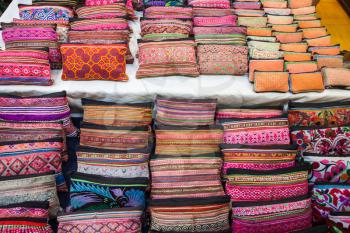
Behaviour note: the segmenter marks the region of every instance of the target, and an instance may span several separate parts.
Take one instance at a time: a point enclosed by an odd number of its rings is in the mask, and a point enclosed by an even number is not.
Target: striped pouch
[[[264,171],[277,169],[295,167],[295,160],[297,153],[296,146],[255,146],[237,145],[225,144],[221,144],[221,150],[224,156],[223,174],[226,174],[229,168],[245,169],[254,170],[264,170]]]
[[[215,115],[217,100],[215,99],[186,99],[172,98],[168,98],[157,96],[156,101],[156,121],[158,124],[167,125],[191,126],[208,125],[214,125],[214,120]]]
[[[281,50],[289,52],[295,52],[306,53],[308,49],[308,47],[307,43],[302,42],[300,43],[289,43],[281,44]]]
[[[328,35],[326,27],[321,27],[319,28],[305,28],[301,30],[303,34],[303,38],[308,39],[312,39],[321,37],[326,36]]]
[[[284,60],[250,60],[249,65],[249,81],[252,82],[254,81],[254,72],[257,71],[283,71],[284,69]]]
[[[237,1],[232,3],[232,7],[236,9],[256,9],[256,10],[261,8],[261,3],[259,2],[241,2]]]
[[[311,53],[306,53],[290,52],[284,52],[284,60],[288,62],[292,62],[307,61],[311,61]]]
[[[316,54],[325,55],[336,55],[340,54],[340,45],[336,45],[332,46],[328,46],[314,47],[309,47],[308,51],[312,53],[312,55]]]
[[[58,220],[59,224],[58,229],[58,233],[73,233],[71,232],[80,233],[88,232],[91,233],[100,233],[102,230],[108,232],[121,232],[136,233],[141,232],[142,226],[141,220],[143,212],[141,208],[130,208],[116,208],[108,210],[84,211],[78,211],[73,213],[69,213],[63,214],[58,216]]]
[[[296,21],[301,29],[310,28],[318,28],[322,27],[321,22],[322,21],[318,19],[316,20],[298,20]]]
[[[247,28],[245,27],[241,27],[238,26],[234,27],[194,27],[193,29],[193,33],[195,36],[195,37],[199,35],[211,35],[211,36],[216,34],[223,35],[227,34],[228,35],[233,34],[237,34],[246,35],[247,33]]]
[[[254,72],[254,91],[259,93],[260,92],[288,92],[289,90],[289,73],[287,72]]]
[[[334,56],[326,55],[319,55],[318,54],[314,55],[314,60],[316,60],[319,69],[320,69],[324,67],[331,68],[343,68],[343,60],[344,56],[342,55],[332,55]]]
[[[331,36],[329,35],[321,37],[312,39],[306,39],[306,41],[309,47],[314,46],[331,46],[332,44],[331,40]]]
[[[153,20],[141,20],[141,35],[143,39],[156,40],[163,40],[163,38],[170,39],[175,39],[188,38],[192,31],[192,22],[188,20],[170,19],[157,19]]]
[[[259,233],[268,232],[294,232],[298,230],[306,229],[312,226],[312,220],[311,199],[307,196],[302,196],[304,197],[291,198],[279,201],[261,202],[239,202],[233,203],[232,212],[232,228],[233,232]]]
[[[290,76],[290,85],[292,93],[297,94],[297,93],[310,92],[321,92],[325,89],[321,72],[311,72],[309,73],[292,73]]]
[[[97,210],[117,208],[134,207],[143,208],[145,205],[145,191],[148,186],[148,178],[141,177],[137,178],[111,178],[102,176],[80,173],[76,173],[71,177],[70,196],[70,201],[71,207],[74,211],[79,210]]]
[[[193,16],[196,17],[198,16],[209,17],[226,16],[234,14],[232,9],[211,9],[209,12],[207,8],[193,8]]]
[[[255,27],[266,27],[267,25],[267,17],[251,17],[239,16],[237,20],[237,24],[238,26]]]
[[[110,30],[128,30],[129,26],[127,20],[123,18],[112,18],[110,19],[76,19],[70,23],[71,30],[82,31],[91,31]]]
[[[272,29],[267,27],[247,27],[247,35],[250,36],[272,36]]]
[[[101,149],[90,147],[80,146],[77,151],[78,170],[77,171],[82,173],[89,174],[99,175],[107,177],[124,178],[146,177],[147,179],[149,176],[148,161],[150,153],[148,149],[120,150],[111,150]]]
[[[193,20],[193,25],[196,26],[236,26],[236,24],[237,16],[233,15],[227,15],[229,16],[215,17],[194,17]]]
[[[292,74],[303,73],[307,73],[314,72],[318,71],[317,62],[313,61],[303,61],[301,62],[285,62],[285,71],[287,71]]]
[[[268,23],[271,24],[292,24],[294,19],[293,16],[287,16],[273,15],[269,14],[267,15],[268,21]]]
[[[159,18],[166,19],[192,19],[192,8],[180,7],[174,7],[176,6],[171,7],[153,6],[149,7],[144,10],[144,16],[145,18],[154,19],[161,19]]]
[[[280,32],[296,32],[298,27],[298,24],[286,24],[288,25],[282,24],[272,24],[271,26],[273,31]]]
[[[313,0],[305,0],[301,1],[297,0],[288,0],[288,6],[293,9],[300,8],[308,7],[313,5]]]
[[[328,227],[330,230],[329,232],[333,233],[340,232],[349,232],[350,225],[349,227],[350,216],[348,212],[336,212],[334,213],[330,213],[328,216],[327,223]]]
[[[227,194],[231,197],[231,202],[252,202],[269,201],[282,200],[288,198],[293,198],[303,196],[308,194],[308,180],[307,182],[308,173],[307,166],[296,165],[295,167],[284,168],[272,170],[252,170],[229,168],[226,176],[227,180],[225,185]]]
[[[323,76],[326,88],[327,87],[349,87],[350,85],[350,70],[346,68],[323,68],[322,71]]]
[[[302,41],[303,36],[302,32],[274,32],[273,34],[277,39],[279,42],[284,43],[298,43]]]
[[[127,17],[127,11],[126,7],[124,3],[114,3],[116,4],[97,6],[86,6],[80,7],[75,9],[76,15],[77,13],[78,18],[85,19],[101,19],[112,18],[123,17]]]
[[[275,15],[281,15],[286,16],[291,15],[291,9],[287,8],[266,8],[265,6],[264,11],[266,14]]]
[[[229,119],[241,119],[268,118],[272,118],[277,117],[283,115],[283,108],[279,107],[266,107],[266,108],[251,106],[253,107],[245,107],[237,108],[229,106],[223,105],[225,106],[218,106],[218,108],[216,114],[217,124],[220,120]]]
[[[263,7],[264,8],[280,8],[282,9],[287,8],[287,4],[288,2],[284,0],[261,0]]]
[[[312,14],[316,12],[316,7],[314,6],[307,6],[309,7],[296,8],[292,9],[292,14],[295,15],[301,15]]]

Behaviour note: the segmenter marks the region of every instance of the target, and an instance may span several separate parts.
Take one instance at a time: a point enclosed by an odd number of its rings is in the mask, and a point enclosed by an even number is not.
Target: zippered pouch
[[[288,62],[292,62],[307,61],[311,61],[312,57],[311,53],[297,52],[284,52],[284,60]]]
[[[115,18],[107,19],[109,18],[105,19],[77,19],[70,22],[70,24],[71,30],[82,31],[100,31],[107,30],[128,30],[129,26],[126,18]]]
[[[254,81],[254,73],[257,71],[266,71],[264,72],[273,71],[281,71],[281,73],[284,69],[284,60],[280,59],[282,60],[250,60],[249,63],[249,81],[252,82]]]
[[[288,0],[288,6],[293,9],[300,8],[308,7],[313,5],[313,1],[311,0],[297,1],[299,0]]]
[[[329,68],[343,68],[343,60],[344,56],[342,55],[320,55],[316,54],[315,56],[314,54],[314,60],[316,60],[318,65],[319,70],[320,69],[324,67]]]
[[[350,145],[349,140],[350,134],[350,130],[348,126],[337,127],[331,128],[316,126],[311,126],[309,127],[293,127],[291,130],[291,138],[294,144],[296,144],[299,146],[299,150],[303,152],[318,153],[318,154],[338,156],[350,154]]]
[[[152,6],[147,8],[144,11],[144,17],[149,18],[156,18],[161,19],[159,18],[174,19],[192,19],[192,8],[188,7],[175,7],[177,6],[171,7]]]
[[[287,72],[256,72],[258,71],[254,72],[254,91],[259,93],[260,92],[288,92],[289,90],[289,73]]]
[[[218,108],[216,112],[216,119],[218,124],[220,120],[227,119],[241,119],[268,118],[272,118],[280,116],[284,115],[283,114],[283,107],[267,107],[265,108],[257,106],[250,107],[246,107],[242,106],[241,108],[228,106],[218,106]]]
[[[148,179],[143,177],[135,178],[110,178],[102,176],[80,173],[76,173],[71,177],[70,196],[71,208],[74,210],[87,210],[85,211],[117,208],[136,207],[143,208],[145,205],[145,191],[148,186]]]
[[[325,88],[322,75],[321,72],[310,72],[308,73],[291,73],[290,76],[290,86],[292,93],[297,94],[297,93],[310,92],[320,92],[324,91]]]
[[[336,212],[328,215],[327,223],[329,230],[330,233],[336,233],[340,232],[345,233],[349,233],[350,223],[350,216],[348,212]]]
[[[183,233],[190,232],[225,233],[230,232],[229,218],[230,206],[230,199],[226,195],[221,197],[203,198],[194,198],[196,199],[189,198],[157,200],[151,200],[150,202],[149,209],[151,217],[150,232],[154,233],[159,232],[170,232]]]
[[[154,20],[142,20],[141,23],[141,35],[145,40],[148,36],[153,38],[157,36],[157,37],[161,35],[176,39],[175,35],[180,35],[177,37],[188,38],[192,31],[192,22],[188,20],[172,19],[156,19]]]
[[[79,211],[72,213],[65,214],[58,216],[58,220],[59,224],[58,229],[58,233],[73,233],[71,232],[80,233],[88,232],[93,233],[100,233],[102,230],[108,232],[119,232],[136,233],[141,232],[142,226],[141,222],[143,211],[139,208],[115,208],[110,210],[88,211]]]
[[[25,20],[31,20],[56,21],[57,23],[62,22],[60,23],[66,24],[68,23],[70,19],[74,17],[74,13],[73,10],[67,7],[59,6],[34,6],[20,5],[19,8],[19,15],[20,19]]]
[[[87,123],[91,123],[100,125],[113,126],[143,126],[150,125],[152,121],[152,103],[143,103],[125,104],[86,99],[83,98],[82,101],[83,111],[84,109],[83,121]]]
[[[115,3],[110,5],[94,6],[86,6],[80,7],[75,10],[78,17],[78,18],[85,19],[102,19],[109,18],[126,17],[128,16],[126,7],[124,3]]]
[[[296,146],[249,146],[243,145],[221,144],[221,150],[224,156],[223,174],[227,174],[227,170],[231,168],[253,170],[272,170],[277,169],[295,167],[295,160],[297,153]]]
[[[238,26],[256,27],[266,27],[267,23],[267,17],[252,17],[238,16],[237,23]]]
[[[228,0],[189,0],[188,3],[188,5],[193,7],[208,8],[214,8],[225,9],[229,9],[231,4],[232,3]]]
[[[309,7],[293,8],[292,10],[292,14],[295,15],[301,15],[312,14],[316,12],[316,7],[314,6],[307,6]]]
[[[194,17],[193,20],[193,25],[196,26],[218,26],[216,27],[225,26],[236,26],[237,15],[228,15],[228,16],[214,17]]]
[[[262,0],[261,3],[262,1],[263,8],[278,8],[282,9],[287,8],[287,6],[288,2],[284,0]]]
[[[276,42],[272,42],[256,41],[248,41],[248,43],[247,43],[249,48],[254,48],[260,50],[271,51],[275,52],[279,51],[280,47],[280,43]]]
[[[259,202],[252,203],[240,202],[233,203],[232,214],[232,231],[235,232],[258,233],[269,232],[294,232],[294,231],[306,229],[312,226],[312,220],[311,199],[307,195],[302,197],[286,199],[281,201]]]
[[[275,15],[268,14],[267,17],[269,25],[270,24],[292,24],[294,19],[293,16]]]
[[[270,201],[303,196],[308,194],[308,180],[307,182],[308,173],[307,166],[298,165],[294,167],[271,170],[252,170],[229,168],[226,176],[227,180],[225,186],[226,194],[230,195],[232,203],[239,202],[251,202]]]
[[[312,28],[318,28],[322,27],[321,22],[322,21],[318,19],[316,20],[297,20],[296,23],[298,23],[298,24],[301,29]]]
[[[273,15],[277,15],[286,16],[291,15],[291,9],[289,8],[270,8],[264,7],[264,12],[267,14]]]
[[[296,32],[298,27],[298,24],[271,24],[272,30],[278,32]]]
[[[14,231],[21,232],[32,232],[49,233],[53,232],[50,225],[48,223],[48,211],[49,203],[45,201],[39,202],[34,201],[32,202],[26,202],[4,206],[0,206],[0,231],[4,233],[9,233]]]
[[[307,43],[302,42],[300,43],[287,43],[281,44],[281,49],[282,51],[291,52],[299,52],[303,53],[307,52],[308,48],[308,47]]]
[[[207,8],[193,8],[192,13],[193,11],[193,17],[199,16],[210,17],[210,16],[212,17],[223,16],[232,15],[233,11],[233,9],[224,9],[216,8],[210,9],[210,11],[209,12]]]
[[[322,72],[324,78],[325,86],[328,87],[349,87],[350,85],[350,70],[345,68],[324,68],[323,67]]]
[[[317,13],[311,13],[313,14],[308,14],[294,15],[294,19],[295,21],[304,20],[316,20],[320,18],[318,17]]]
[[[228,34],[228,35],[233,34],[239,34],[243,35],[247,34],[247,28],[245,27],[240,27],[238,26],[234,27],[229,26],[227,27],[194,27],[193,29],[193,33],[195,36],[200,35],[212,35],[217,34],[221,35]]]
[[[278,59],[283,58],[283,51],[275,51],[263,50],[259,49],[252,47],[254,48],[249,48],[249,55],[250,59],[264,59],[262,60],[269,59]]]
[[[332,44],[331,40],[331,36],[330,35],[326,35],[328,36],[325,36],[317,38],[311,39],[307,39],[305,40],[307,43],[309,47],[314,46],[331,46]]]
[[[284,43],[298,43],[302,41],[302,32],[274,32],[273,34],[277,39],[279,42]]]
[[[314,56],[314,54],[327,55],[336,55],[340,54],[340,46],[338,45],[334,45],[336,46],[330,46],[314,47],[309,47],[308,51],[310,51]]]
[[[303,34],[303,38],[308,39],[312,39],[321,37],[326,36],[328,35],[326,27],[321,27],[317,28],[307,28],[301,29],[301,30]]]
[[[272,29],[267,27],[248,27],[247,30],[247,35],[250,36],[268,36],[268,37],[272,36]]]
[[[313,61],[302,61],[300,62],[285,62],[285,71],[287,71],[292,74],[306,73],[310,73],[317,72],[318,70],[317,62]]]
[[[327,222],[330,214],[334,212],[350,212],[350,207],[347,203],[350,197],[349,184],[322,183],[316,183],[313,188],[312,193],[313,221],[318,224]]]

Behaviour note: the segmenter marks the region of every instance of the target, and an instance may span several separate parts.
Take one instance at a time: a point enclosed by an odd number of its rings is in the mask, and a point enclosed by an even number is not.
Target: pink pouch
[[[196,26],[236,26],[236,24],[237,16],[233,15],[228,15],[230,16],[216,17],[194,17],[193,20],[193,25]]]
[[[84,31],[113,30],[122,30],[129,29],[129,26],[127,20],[123,18],[115,18],[111,19],[88,19],[78,20],[71,22],[70,27],[71,25],[71,30]]]
[[[95,6],[108,5],[119,2],[124,2],[121,0],[85,0],[85,5],[88,6]]]
[[[193,33],[194,35],[209,34],[240,34],[244,35],[247,34],[247,28],[245,27],[241,27],[237,26],[233,27],[228,26],[226,27],[194,27],[193,29]]]
[[[52,28],[29,27],[28,27],[14,27],[10,28],[4,28],[2,34],[2,35],[4,42],[18,41],[25,40],[23,41],[38,40],[45,40],[56,41],[57,43],[57,35],[56,31]]]

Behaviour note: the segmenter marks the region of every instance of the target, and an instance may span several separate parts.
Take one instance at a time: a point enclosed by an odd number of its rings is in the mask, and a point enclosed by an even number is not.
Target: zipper
[[[195,206],[200,205],[221,204],[229,204],[230,202],[230,197],[225,195],[225,196],[214,197],[198,198],[182,198],[162,199],[152,199],[148,202],[151,207],[154,206],[162,206],[166,207],[177,206]]]
[[[54,138],[39,140],[30,140],[16,141],[12,141],[0,142],[0,146],[10,145],[21,144],[28,143],[45,142],[62,142],[63,144],[63,138],[61,137],[56,137],[58,138]]]
[[[295,144],[293,145],[279,145],[263,146],[257,145],[259,146],[250,145],[232,144],[221,144],[220,147],[222,149],[257,149],[266,150],[273,149],[280,150],[294,150],[296,151],[298,147],[299,146]]]
[[[226,174],[229,175],[234,175],[238,174],[245,175],[275,175],[288,173],[293,172],[303,171],[307,171],[309,167],[309,165],[305,164],[297,164],[295,167],[285,168],[264,171],[260,170],[250,170],[244,169],[230,168],[228,169]]]
[[[113,186],[114,185],[127,185],[125,186],[131,185],[148,186],[149,180],[149,179],[145,177],[129,178],[120,178],[108,177],[97,175],[88,174],[77,172],[75,174],[71,176],[72,181],[75,180],[82,180],[82,182],[95,182],[100,183],[103,185]]]
[[[85,152],[102,153],[113,153],[117,154],[132,153],[139,153],[150,154],[150,149],[136,149],[124,150],[120,150],[102,149],[93,147],[83,146],[79,145],[77,149],[77,152]]]
[[[266,201],[252,202],[233,202],[232,205],[233,209],[235,207],[243,207],[260,206],[277,204],[289,203],[292,202],[296,202],[308,199],[311,197],[308,195],[303,195],[305,196],[289,198],[281,200]]]
[[[147,131],[149,130],[149,126],[136,126],[132,127],[124,126],[111,126],[101,125],[90,123],[84,122],[81,124],[81,128],[93,129],[108,130],[122,130],[139,131]]]
[[[59,92],[48,94],[36,96],[22,96],[14,95],[10,94],[0,93],[0,97],[11,98],[24,99],[31,98],[29,99],[46,98],[51,98],[62,97],[66,97],[66,91],[63,91]]]

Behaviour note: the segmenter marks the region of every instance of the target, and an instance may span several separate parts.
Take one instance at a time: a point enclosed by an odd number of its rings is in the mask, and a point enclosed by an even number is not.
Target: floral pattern
[[[327,219],[327,224],[329,228],[329,232],[332,233],[349,233],[350,231],[350,215],[346,214],[342,215],[330,215],[328,221]]]

